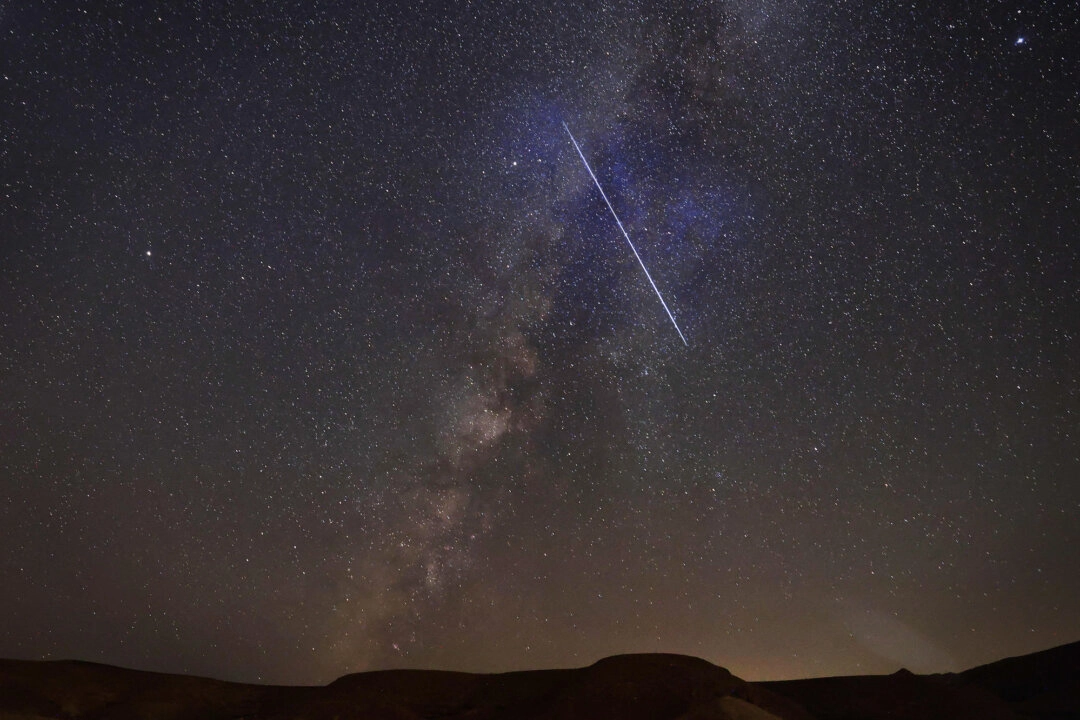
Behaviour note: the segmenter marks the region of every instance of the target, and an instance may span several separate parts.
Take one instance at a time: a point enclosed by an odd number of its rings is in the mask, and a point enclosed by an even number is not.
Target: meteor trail
[[[562,122],[573,144],[616,222],[618,226],[642,268],[650,284],[657,295],[663,307],[684,344],[688,346],[687,341],[668,306],[661,294],[615,211],[567,124]]]

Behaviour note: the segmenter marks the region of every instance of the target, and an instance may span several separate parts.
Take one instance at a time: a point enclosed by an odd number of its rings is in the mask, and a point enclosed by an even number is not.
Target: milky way
[[[586,664],[614,652],[661,651],[699,655],[749,679],[874,672],[954,670],[1080,638],[1080,580],[1071,551],[1080,543],[1080,181],[1080,24],[1069,2],[885,4],[731,0],[711,3],[264,3],[252,8],[180,7],[174,3],[23,3],[3,10],[0,135],[0,618],[0,657],[79,659],[241,680],[318,683],[363,668],[420,667],[491,671]],[[647,267],[692,343],[678,342],[566,138],[563,121],[575,128]]]

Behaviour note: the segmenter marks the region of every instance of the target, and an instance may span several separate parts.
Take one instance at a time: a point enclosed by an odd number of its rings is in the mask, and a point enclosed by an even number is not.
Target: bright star
[[[1022,36],[1019,36],[1015,42],[1015,45],[1021,45],[1025,44],[1026,40],[1026,38]]]

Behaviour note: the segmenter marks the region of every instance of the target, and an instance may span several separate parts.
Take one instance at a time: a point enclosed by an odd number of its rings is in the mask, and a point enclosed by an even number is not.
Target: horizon
[[[627,652],[604,656],[583,664],[567,666],[538,666],[520,667],[502,670],[463,670],[455,668],[409,666],[373,668],[340,674],[322,683],[307,684],[271,682],[260,680],[236,680],[225,677],[201,675],[183,672],[167,671],[73,658],[28,658],[4,657],[0,659],[18,662],[51,663],[74,663],[156,674],[200,678],[238,684],[248,684],[291,687],[320,687],[328,685],[342,678],[357,674],[410,671],[479,675],[500,675],[514,673],[584,669],[611,658],[659,655],[703,660],[719,668],[726,670],[739,679],[752,683],[761,683],[842,678],[871,677],[883,677],[910,670],[904,667],[898,667],[890,672],[862,673],[838,675],[807,676],[774,678],[762,678],[746,675],[722,663],[697,656],[678,653],[656,651],[652,652]],[[952,671],[930,671],[913,673],[922,676],[951,675],[1002,662],[1050,652],[1080,643],[1080,639],[1015,655],[1006,655]]]

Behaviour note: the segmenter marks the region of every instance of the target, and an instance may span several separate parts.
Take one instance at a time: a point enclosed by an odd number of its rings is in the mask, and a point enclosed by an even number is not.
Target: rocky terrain
[[[1080,717],[1080,642],[1029,655],[1003,660],[960,673],[919,676],[903,670],[888,676],[842,677],[759,683],[747,682],[706,661],[686,656],[658,654],[626,655],[607,658],[585,668],[482,674],[416,670],[394,670],[348,675],[322,687],[261,686],[230,683],[210,679],[145,672],[76,661],[0,661],[0,720],[76,719],[113,720],[148,718],[167,720],[282,720],[290,719],[441,720],[581,720],[597,718],[628,720],[797,720],[1016,719],[1061,720]]]

